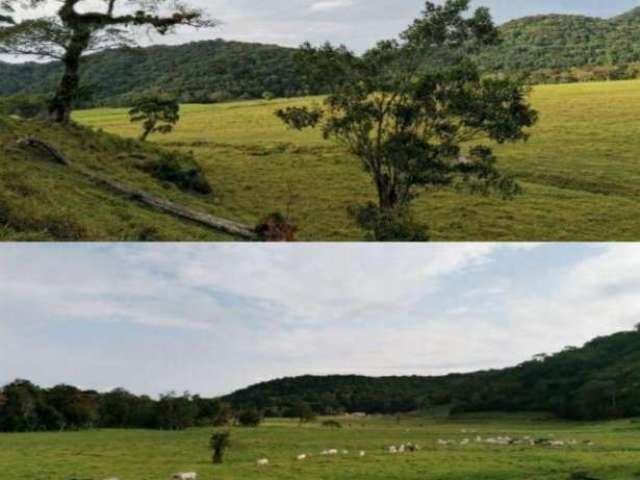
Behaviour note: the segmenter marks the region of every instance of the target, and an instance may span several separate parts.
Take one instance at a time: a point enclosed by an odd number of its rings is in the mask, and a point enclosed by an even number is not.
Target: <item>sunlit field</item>
[[[518,178],[526,190],[524,195],[511,202],[448,191],[426,192],[415,205],[416,216],[430,225],[433,240],[618,240],[637,238],[639,230],[640,156],[640,81],[623,81],[535,87],[530,100],[541,113],[540,123],[532,130],[530,142],[497,147],[501,165]],[[169,135],[152,137],[153,141],[193,152],[204,167],[219,197],[218,210],[228,217],[253,223],[266,211],[281,211],[289,214],[299,226],[301,238],[307,240],[347,240],[361,238],[362,234],[345,212],[349,204],[374,199],[373,187],[355,159],[349,157],[340,146],[323,140],[317,131],[297,132],[286,129],[272,113],[287,104],[315,102],[321,99],[296,100],[183,106],[182,119],[177,129]],[[78,112],[75,117],[79,122],[129,137],[138,136],[138,126],[130,124],[125,109],[101,109]]]
[[[565,480],[576,470],[587,470],[603,480],[629,480],[640,477],[640,424],[629,421],[588,424],[538,420],[533,416],[515,416],[498,415],[453,421],[414,417],[383,417],[363,420],[341,419],[343,429],[330,429],[318,423],[300,426],[296,421],[273,420],[256,429],[233,428],[231,445],[223,466],[213,466],[207,446],[211,429],[202,428],[179,432],[107,430],[72,433],[0,434],[0,462],[3,480],[50,480],[118,478],[122,480],[163,480],[180,471],[197,472],[200,479],[317,479],[490,480],[536,479]],[[499,436],[544,438],[576,444],[555,447],[547,446],[497,445],[475,442],[477,436],[488,438]],[[410,442],[422,447],[415,453],[391,454],[385,450],[390,446]],[[335,456],[322,456],[321,451],[335,448],[341,452]],[[256,461],[261,458],[269,459],[269,466],[258,467]],[[308,460],[298,461],[296,457],[303,453],[312,454]],[[439,445],[438,440],[455,441],[450,445]],[[460,445],[466,437],[470,444]],[[367,452],[360,458],[359,451]]]

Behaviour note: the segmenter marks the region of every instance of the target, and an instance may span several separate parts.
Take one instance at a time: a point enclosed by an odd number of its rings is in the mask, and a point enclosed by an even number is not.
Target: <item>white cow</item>
[[[365,457],[366,453],[365,451],[360,451],[359,453],[359,457],[361,458]]]
[[[338,450],[336,449],[331,449],[329,450],[328,451],[328,455],[336,455],[338,454]]]
[[[394,454],[398,453],[398,450],[396,446],[389,446],[387,452],[388,450],[388,453]]]
[[[309,455],[307,454],[301,454],[297,456],[297,460],[300,461],[302,461],[308,459]]]
[[[257,466],[261,466],[260,467],[269,465],[269,460],[266,458],[261,459],[257,460]]]
[[[187,472],[185,473],[178,473],[173,476],[173,480],[197,480],[197,473],[193,472]]]

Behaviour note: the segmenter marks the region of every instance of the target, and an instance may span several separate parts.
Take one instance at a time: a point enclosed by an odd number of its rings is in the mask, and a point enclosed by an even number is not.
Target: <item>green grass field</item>
[[[416,216],[430,226],[433,240],[513,240],[578,241],[637,240],[640,236],[640,216],[636,213],[640,203],[640,124],[637,113],[640,109],[640,80],[535,87],[531,100],[542,116],[529,142],[496,148],[503,169],[515,174],[527,192],[513,202],[446,191],[424,193],[415,206]],[[152,137],[153,141],[194,152],[216,189],[218,197],[214,210],[219,215],[253,224],[267,211],[287,211],[300,228],[300,238],[304,240],[351,240],[363,237],[345,211],[349,204],[375,198],[373,187],[355,160],[334,144],[322,140],[318,131],[298,132],[287,130],[272,113],[286,104],[315,101],[304,99],[264,102],[250,102],[215,105],[187,105],[183,107],[183,120],[171,135]],[[75,117],[79,122],[127,137],[137,136],[139,127],[129,124],[125,109],[102,109],[78,112]]]
[[[102,479],[115,476],[123,480],[164,480],[179,471],[196,471],[202,480],[300,479],[321,480],[337,479],[402,480],[505,480],[525,479],[566,480],[574,470],[586,469],[603,480],[632,480],[640,477],[640,424],[629,421],[590,424],[537,420],[530,416],[495,415],[490,417],[451,421],[414,417],[343,420],[343,429],[329,429],[318,424],[300,426],[295,421],[273,420],[256,429],[233,429],[231,447],[222,466],[212,466],[207,446],[210,429],[202,428],[179,432],[109,430],[71,433],[0,434],[0,466],[3,480],[37,480]],[[475,443],[445,446],[438,445],[438,439],[455,440],[478,436],[488,437],[500,435],[550,437],[560,440],[578,440],[578,445],[564,447],[494,446]],[[418,443],[422,448],[419,452],[394,455],[385,452],[387,446],[406,442]],[[323,449],[349,450],[349,454],[332,457],[318,455]],[[265,457],[271,461],[268,467],[257,467],[256,460]],[[300,453],[310,453],[314,456],[304,461],[295,460]],[[360,450],[367,451],[364,459],[357,456]]]

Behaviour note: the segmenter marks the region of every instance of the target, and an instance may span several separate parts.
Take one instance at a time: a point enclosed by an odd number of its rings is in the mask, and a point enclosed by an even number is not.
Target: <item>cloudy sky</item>
[[[394,37],[418,16],[424,5],[425,0],[199,0],[190,0],[191,4],[202,8],[221,21],[222,25],[214,30],[199,32],[184,30],[174,37],[161,39],[161,43],[182,43],[191,40],[221,38],[296,46],[307,40],[317,43],[327,40],[345,44],[356,50],[361,51],[375,44],[378,40]],[[532,14],[549,13],[573,13],[608,17],[619,14],[640,4],[638,0],[475,0],[473,5],[490,7],[496,20],[501,23],[510,19]],[[85,0],[86,5],[91,5],[99,0]],[[52,0],[50,11],[58,4]]]
[[[156,394],[172,390],[217,395],[263,380],[299,374],[434,374],[507,366],[523,361],[538,353],[556,351],[568,345],[579,345],[596,336],[630,328],[640,320],[640,247],[631,245],[549,245],[435,244],[419,246],[383,245],[17,245],[0,248],[0,385],[17,378],[29,378],[44,386],[62,382],[104,390],[120,385],[138,393]]]

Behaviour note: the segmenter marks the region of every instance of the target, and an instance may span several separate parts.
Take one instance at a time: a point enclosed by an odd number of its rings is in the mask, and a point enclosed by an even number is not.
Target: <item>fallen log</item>
[[[216,217],[206,213],[197,211],[184,206],[147,193],[120,182],[114,180],[100,174],[84,171],[83,174],[97,182],[102,184],[137,201],[180,218],[186,219],[228,234],[248,240],[256,240],[257,237],[254,231],[250,227],[240,223]]]
[[[70,162],[56,149],[50,145],[44,142],[33,137],[27,137],[22,139],[17,142],[19,146],[28,146],[42,151],[50,156],[55,162],[65,166],[69,166]]]
[[[254,230],[249,226],[236,222],[216,217],[207,213],[201,212],[153,195],[121,182],[112,179],[104,175],[89,171],[81,167],[73,165],[63,154],[47,143],[32,137],[28,137],[19,141],[18,145],[31,147],[46,153],[57,163],[73,169],[84,176],[115,191],[141,203],[179,218],[185,219],[230,235],[247,240],[257,240],[258,238]]]

